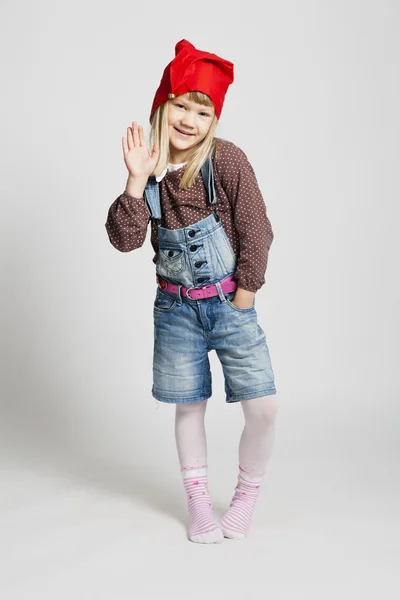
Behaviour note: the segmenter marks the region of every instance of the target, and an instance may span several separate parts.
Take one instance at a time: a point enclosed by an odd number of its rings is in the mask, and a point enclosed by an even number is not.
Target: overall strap
[[[144,194],[146,205],[151,219],[161,219],[161,210],[159,186],[155,176],[150,176],[145,187]],[[208,202],[215,205],[217,200],[212,160],[212,156],[213,152],[211,151],[209,155],[201,167],[201,171],[203,180],[207,195]],[[214,207],[214,212],[216,215],[216,210]]]
[[[201,171],[208,198],[208,202],[211,204],[216,204],[217,198],[215,188],[214,174],[213,170],[212,159],[212,151],[206,160],[201,167]]]
[[[145,186],[144,195],[148,211],[151,219],[161,219],[161,208],[160,201],[159,186],[155,176],[150,176]]]

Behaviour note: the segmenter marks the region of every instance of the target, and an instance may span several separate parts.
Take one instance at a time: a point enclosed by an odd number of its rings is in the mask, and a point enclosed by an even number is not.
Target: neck
[[[178,164],[182,163],[187,162],[191,150],[188,150],[178,151],[170,146],[169,162],[172,164]]]

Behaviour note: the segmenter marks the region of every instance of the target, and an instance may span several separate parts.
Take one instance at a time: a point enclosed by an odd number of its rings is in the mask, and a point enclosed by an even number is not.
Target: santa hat
[[[197,49],[187,40],[183,39],[175,45],[175,57],[166,67],[155,95],[151,109],[150,118],[158,106],[170,99],[182,94],[192,91],[199,91],[208,95],[213,102],[217,118],[219,119],[227,89],[234,79],[234,64],[214,54],[205,52]]]

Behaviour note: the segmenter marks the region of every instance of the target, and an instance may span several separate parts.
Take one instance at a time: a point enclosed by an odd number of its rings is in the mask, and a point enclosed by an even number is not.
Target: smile
[[[180,130],[176,127],[174,127],[175,130],[182,135],[186,137],[190,137],[194,135],[195,134],[187,133],[186,133]]]

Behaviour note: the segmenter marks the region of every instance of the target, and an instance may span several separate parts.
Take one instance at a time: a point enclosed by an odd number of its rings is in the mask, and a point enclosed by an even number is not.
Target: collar
[[[178,164],[167,163],[169,164],[167,166],[160,175],[156,176],[156,181],[159,182],[163,179],[167,172],[168,171],[172,171],[176,170],[180,168],[186,164],[186,162]]]

